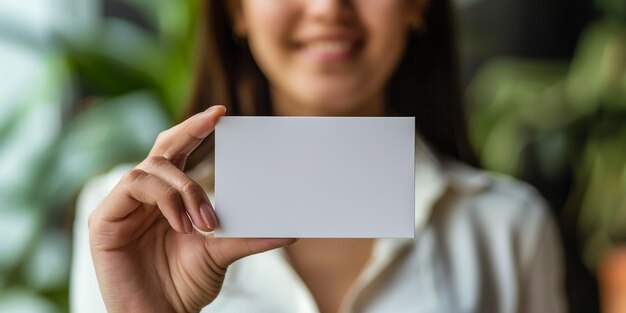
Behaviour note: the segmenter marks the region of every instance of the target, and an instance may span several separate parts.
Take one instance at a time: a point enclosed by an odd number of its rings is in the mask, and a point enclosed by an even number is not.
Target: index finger
[[[160,133],[149,155],[152,156],[162,156],[178,166],[185,163],[183,162],[196,147],[211,133],[212,133],[219,118],[225,114],[226,108],[221,105],[215,105],[200,113],[196,114],[177,125],[167,130]]]

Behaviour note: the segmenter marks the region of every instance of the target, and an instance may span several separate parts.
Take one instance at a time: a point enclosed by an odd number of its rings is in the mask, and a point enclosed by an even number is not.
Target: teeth
[[[321,53],[343,53],[348,51],[352,48],[352,44],[350,42],[340,41],[318,41],[320,42],[315,42],[308,45],[308,48],[317,51]]]

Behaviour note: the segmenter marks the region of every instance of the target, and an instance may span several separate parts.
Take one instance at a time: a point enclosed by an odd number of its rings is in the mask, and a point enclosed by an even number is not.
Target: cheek
[[[407,1],[397,0],[392,0],[382,1],[360,0],[365,3],[360,6],[361,10],[360,14],[364,26],[367,30],[370,43],[371,53],[376,55],[371,57],[380,58],[389,62],[393,62],[397,59],[404,49],[406,43],[408,14],[408,10]]]
[[[244,17],[246,21],[247,35],[248,44],[257,63],[264,71],[269,70],[286,58],[285,55],[288,52],[287,45],[291,30],[297,21],[298,17],[296,8],[289,1],[279,0],[247,0],[243,9]]]
[[[371,90],[379,90],[383,89],[402,59],[407,41],[407,14],[406,1],[398,0],[357,0],[359,4],[361,22],[367,34],[367,44],[363,59],[368,78],[364,82]]]

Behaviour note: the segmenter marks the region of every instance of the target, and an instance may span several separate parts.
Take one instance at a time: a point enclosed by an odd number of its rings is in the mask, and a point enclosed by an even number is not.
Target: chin
[[[349,116],[370,115],[373,111],[371,106],[373,97],[368,95],[363,89],[346,91],[345,89],[340,91],[323,89],[325,90],[310,90],[310,91],[303,103],[307,105],[307,110],[313,112],[319,112],[315,115],[340,116]]]
[[[352,99],[342,99],[339,97],[334,97],[332,98],[316,99],[311,101],[308,108],[310,112],[316,112],[315,116],[316,115],[325,116],[352,116],[367,115],[367,108],[365,108],[362,102],[358,103]]]

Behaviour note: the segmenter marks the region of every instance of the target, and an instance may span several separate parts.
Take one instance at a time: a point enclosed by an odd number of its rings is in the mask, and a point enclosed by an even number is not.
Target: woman
[[[120,170],[91,183],[82,194],[78,215],[73,283],[74,309],[94,311],[92,300],[99,296],[86,248],[86,218],[89,214],[89,243],[102,299],[96,303],[112,312],[354,312],[562,312],[561,265],[558,237],[541,199],[531,188],[506,178],[489,175],[461,163],[472,163],[458,88],[449,3],[445,0],[318,0],[207,0],[203,9],[197,84],[190,112],[198,113],[160,135],[148,157],[121,177]],[[210,145],[198,147],[226,112],[226,106],[205,107],[210,103],[227,103],[230,115],[376,116],[389,115],[416,116],[416,236],[415,240],[322,239],[222,239],[194,231],[193,226],[208,233],[220,224],[202,185],[212,198]],[[188,157],[196,150],[189,163],[198,163],[193,172],[184,172]]]

